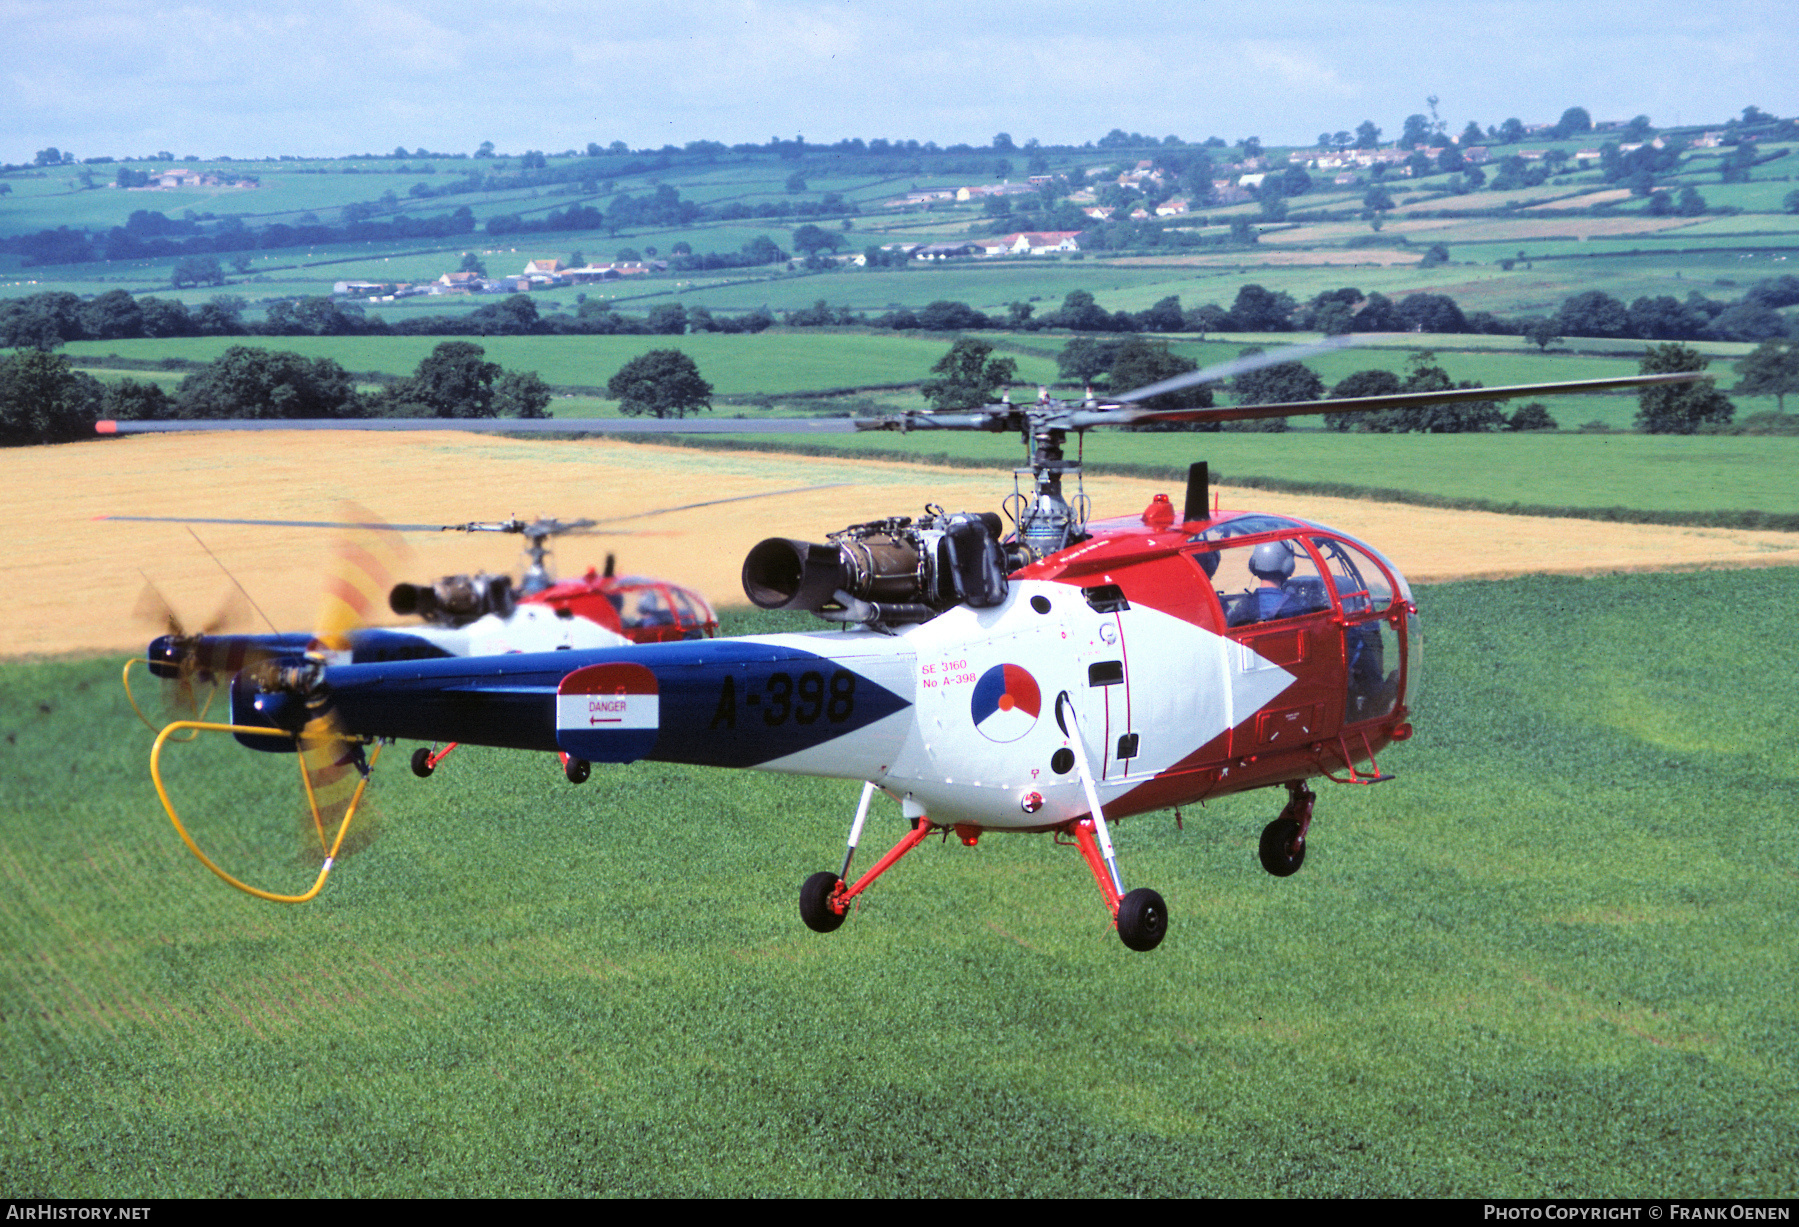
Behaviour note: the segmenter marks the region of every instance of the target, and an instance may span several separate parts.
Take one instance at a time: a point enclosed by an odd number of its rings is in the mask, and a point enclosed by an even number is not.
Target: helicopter
[[[664,761],[858,780],[863,785],[839,867],[809,876],[798,892],[801,921],[818,934],[840,928],[858,896],[933,833],[973,846],[988,832],[1046,833],[1078,849],[1124,946],[1143,953],[1161,944],[1170,919],[1162,895],[1145,885],[1127,889],[1109,827],[1120,818],[1255,789],[1283,788],[1286,803],[1260,834],[1258,857],[1267,873],[1286,878],[1303,866],[1317,799],[1310,780],[1367,786],[1392,780],[1379,758],[1411,736],[1422,649],[1417,599],[1398,568],[1370,543],[1297,517],[1217,507],[1203,461],[1191,466],[1181,506],[1160,494],[1139,512],[1095,519],[1066,443],[1096,428],[1179,422],[1206,423],[1622,389],[1693,380],[1689,373],[1224,408],[1152,410],[1144,400],[1297,356],[1293,350],[1247,357],[1125,393],[1115,399],[1007,401],[961,412],[904,412],[810,429],[1015,431],[1028,451],[1002,512],[925,510],[848,525],[821,542],[771,537],[750,550],[742,570],[745,595],[759,608],[811,612],[834,630],[512,655],[497,661],[450,657],[345,663],[314,657],[237,674],[226,731],[248,748],[280,752],[322,744],[366,779],[382,744],[403,738],[558,751],[592,762]],[[849,876],[875,797],[894,799],[910,830],[857,878]]]
[[[695,589],[658,577],[616,574],[616,555],[607,553],[603,570],[590,566],[581,577],[557,580],[549,566],[550,542],[555,536],[628,533],[593,520],[523,519],[455,524],[387,524],[346,503],[346,519],[330,521],[115,515],[99,517],[109,521],[329,529],[362,536],[356,548],[364,573],[375,553],[398,557],[399,551],[380,542],[386,534],[414,532],[506,533],[524,537],[526,565],[521,582],[485,572],[444,576],[429,584],[397,583],[388,592],[388,606],[394,614],[418,616],[425,624],[404,629],[357,627],[333,658],[343,663],[428,656],[482,656],[531,651],[553,651],[706,638],[717,634],[718,618],[709,601]],[[145,655],[127,661],[123,676],[128,701],[144,723],[149,724],[131,691],[130,668],[140,662],[172,689],[175,703],[199,714],[210,701],[195,698],[196,687],[226,684],[242,669],[302,656],[318,645],[313,633],[218,634],[249,596],[222,609],[199,633],[188,633],[177,615],[151,583],[140,598],[138,616],[164,624],[168,632],[152,642]],[[611,519],[609,525],[731,502],[830,488],[813,486],[665,507]],[[427,779],[456,743],[437,749],[419,749],[411,758],[413,773]],[[335,579],[339,587],[386,589],[386,565],[379,576],[352,573]],[[559,755],[570,783],[584,783],[591,770],[586,761]],[[359,609],[353,621],[367,623],[370,609]]]

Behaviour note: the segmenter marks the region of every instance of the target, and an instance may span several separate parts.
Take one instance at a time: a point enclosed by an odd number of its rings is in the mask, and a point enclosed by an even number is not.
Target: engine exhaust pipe
[[[770,537],[756,545],[745,558],[742,570],[742,582],[745,593],[755,606],[763,609],[816,611],[831,603],[837,590],[847,586],[839,546]]]

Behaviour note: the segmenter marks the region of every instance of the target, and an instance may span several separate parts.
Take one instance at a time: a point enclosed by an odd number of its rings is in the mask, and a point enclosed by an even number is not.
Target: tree
[[[1505,423],[1507,431],[1517,431],[1554,430],[1558,428],[1558,423],[1541,402],[1529,402],[1512,413]]]
[[[1325,386],[1317,374],[1300,362],[1283,362],[1240,374],[1231,381],[1231,389],[1238,405],[1272,404],[1318,400],[1324,394]],[[1279,433],[1290,429],[1286,418],[1269,418],[1228,424],[1225,429],[1234,430]],[[1244,357],[1263,352],[1259,347],[1249,347],[1239,354]]]
[[[1316,373],[1300,362],[1282,362],[1240,374],[1231,381],[1231,389],[1239,405],[1282,403],[1319,400],[1325,392],[1325,385]],[[1258,346],[1242,350],[1239,356],[1246,357],[1263,352]]]
[[[1564,335],[1582,337],[1622,337],[1628,335],[1630,326],[1628,310],[1621,301],[1601,291],[1588,291],[1570,297],[1563,302],[1556,316],[1555,325]]]
[[[495,416],[493,385],[503,372],[500,364],[484,361],[484,347],[467,341],[442,342],[418,366],[414,375],[390,388],[391,404],[403,416],[423,416],[445,418],[486,418]]]
[[[1734,418],[1735,406],[1707,379],[1689,383],[1643,388],[1638,392],[1639,406],[1635,425],[1646,433],[1693,434],[1704,424],[1726,425]],[[1705,370],[1710,359],[1688,346],[1677,343],[1665,343],[1648,349],[1639,365],[1640,373],[1647,374]]]
[[[241,315],[247,305],[241,297],[226,295],[216,295],[192,313],[191,320],[197,333],[204,336],[225,335],[242,335],[245,330]]]
[[[742,250],[745,257],[753,264],[768,264],[785,262],[789,258],[787,253],[783,251],[766,236],[758,235],[743,246]]]
[[[1413,149],[1426,143],[1430,133],[1430,122],[1424,114],[1414,114],[1407,117],[1404,122],[1402,134],[1397,143],[1400,148]]]
[[[0,359],[0,446],[31,445],[92,437],[94,422],[102,416],[104,395],[102,385],[90,375],[72,368],[66,356],[39,349],[24,349]]]
[[[991,358],[993,346],[983,341],[966,337],[957,340],[931,370],[940,378],[925,381],[920,389],[936,411],[949,411],[976,408],[992,402],[999,390],[1011,383],[1016,375],[1016,361],[1011,358]]]
[[[234,345],[212,363],[184,378],[176,393],[177,412],[184,418],[320,419],[358,415],[363,405],[348,372],[330,358],[308,359],[296,353]]]
[[[1336,400],[1392,395],[1402,390],[1398,375],[1385,369],[1371,369],[1358,372],[1346,377],[1329,390],[1329,399]],[[1395,427],[1382,425],[1382,420],[1394,416],[1389,413],[1358,413],[1324,414],[1324,424],[1330,430],[1342,432],[1389,432]]]
[[[1234,328],[1244,331],[1287,331],[1292,329],[1292,317],[1297,308],[1297,302],[1286,292],[1272,292],[1257,284],[1252,283],[1241,286],[1230,310]]]
[[[1577,133],[1591,131],[1592,123],[1589,113],[1582,107],[1571,107],[1566,110],[1553,130],[1553,135],[1559,139],[1574,135]]]
[[[992,324],[988,317],[959,301],[949,300],[935,300],[917,313],[917,323],[920,328],[938,331],[958,331],[986,327]]]
[[[659,304],[650,310],[646,321],[647,327],[651,333],[659,335],[684,335],[688,327],[688,313],[683,304],[677,303]]]
[[[144,333],[143,309],[128,291],[120,289],[100,294],[82,307],[80,314],[81,327],[86,336],[97,339],[119,339],[141,337]]]
[[[1631,334],[1644,339],[1669,340],[1687,339],[1699,337],[1709,323],[1707,316],[1690,309],[1671,296],[1663,295],[1654,297],[1642,296],[1632,302],[1628,310]]]
[[[536,372],[507,371],[496,381],[493,391],[493,407],[495,416],[528,419],[540,419],[548,416],[546,411],[552,398],[549,387]]]
[[[189,256],[178,260],[173,267],[171,275],[171,284],[177,288],[192,285],[224,285],[225,278],[217,257],[207,256]]]
[[[1732,366],[1742,379],[1731,391],[1748,396],[1774,395],[1777,400],[1777,411],[1784,414],[1784,395],[1799,393],[1799,346],[1791,341],[1768,339]]]
[[[678,349],[652,350],[627,362],[607,383],[608,395],[620,401],[620,411],[629,416],[650,415],[659,418],[683,418],[689,411],[710,410],[713,387],[701,377],[692,358]]]
[[[1381,130],[1370,120],[1365,120],[1356,128],[1356,147],[1362,149],[1374,149],[1378,147]]]
[[[1390,332],[1403,330],[1405,325],[1391,300],[1382,293],[1376,291],[1369,294],[1360,311],[1354,315],[1350,329],[1354,332]]]
[[[1197,370],[1197,365],[1193,360],[1171,353],[1167,342],[1131,336],[1119,346],[1110,370],[1109,387],[1113,395],[1121,395]],[[1141,402],[1147,408],[1159,410],[1205,408],[1213,406],[1212,388],[1201,385],[1158,395]]]
[[[1786,336],[1788,329],[1787,320],[1779,311],[1760,303],[1746,301],[1731,305],[1712,320],[1710,334],[1723,339],[1760,342]]]
[[[1080,331],[1110,331],[1114,329],[1113,317],[1104,308],[1099,306],[1091,293],[1083,290],[1074,290],[1066,295],[1060,308],[1046,317],[1045,322],[1048,326]]]
[[[1137,314],[1136,323],[1143,331],[1160,332],[1176,332],[1185,330],[1185,319],[1178,296],[1168,296],[1159,300],[1150,308]]]
[[[1062,379],[1085,385],[1091,385],[1110,369],[1124,343],[1122,338],[1101,338],[1089,336],[1077,336],[1069,340],[1057,356],[1058,372]]]
[[[1396,312],[1407,330],[1432,333],[1461,333],[1469,330],[1466,318],[1456,302],[1447,295],[1417,293],[1406,296],[1396,307]]]
[[[1504,426],[1506,419],[1495,401],[1470,402],[1422,406],[1397,411],[1403,423],[1401,429],[1429,433],[1454,433],[1484,431]],[[1445,369],[1437,364],[1435,352],[1426,350],[1413,353],[1407,376],[1401,387],[1401,392],[1420,392],[1475,388],[1482,386],[1476,381],[1453,382]]]
[[[798,228],[792,232],[792,242],[796,251],[813,256],[821,251],[835,251],[849,242],[841,233],[826,230],[814,224],[809,223]]]
[[[1555,319],[1548,317],[1533,317],[1526,322],[1521,335],[1539,346],[1540,351],[1545,351],[1551,345],[1565,339],[1558,333]]]

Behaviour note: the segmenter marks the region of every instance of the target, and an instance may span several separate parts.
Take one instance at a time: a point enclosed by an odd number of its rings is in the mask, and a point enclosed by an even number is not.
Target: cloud
[[[1095,139],[1108,130],[1310,143],[1317,133],[1372,119],[1391,134],[1434,93],[1447,122],[1553,119],[1567,106],[1584,105],[1596,116],[1720,121],[1752,102],[1783,114],[1794,109],[1789,67],[1799,56],[1799,22],[1767,0],[1657,9],[1651,21],[1626,0],[1506,0],[1474,10],[1442,0],[1381,4],[1280,0],[1257,6],[1101,8],[1059,0],[993,0],[982,8],[925,0],[903,10],[862,0],[696,0],[683,6],[624,0],[600,8],[567,0],[373,0],[266,0],[249,9],[221,0],[86,0],[79,5],[9,0],[8,161],[24,161],[45,144],[116,157],[162,148],[243,156],[346,153],[415,145],[464,152],[488,138],[505,150],[556,149],[619,138],[638,146],[712,138],[734,143],[802,132],[815,141],[854,136],[983,143],[999,130],[1056,143]]]

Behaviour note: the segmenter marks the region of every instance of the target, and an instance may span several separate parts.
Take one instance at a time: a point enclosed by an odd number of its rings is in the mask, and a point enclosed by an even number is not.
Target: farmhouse
[[[1005,236],[997,244],[1002,250],[996,253],[989,250],[988,254],[1021,255],[1037,255],[1080,251],[1079,240],[1081,232],[1019,232]]]

